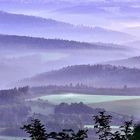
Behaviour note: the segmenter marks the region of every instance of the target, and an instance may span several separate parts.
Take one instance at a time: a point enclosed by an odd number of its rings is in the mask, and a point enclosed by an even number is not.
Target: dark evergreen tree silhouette
[[[130,140],[131,136],[132,138],[133,132],[133,121],[132,120],[130,121],[125,121],[123,126],[120,127],[121,132],[121,136],[122,140]]]
[[[138,124],[134,126],[133,134],[130,138],[130,140],[140,140],[140,124]]]
[[[119,131],[115,131],[117,132],[112,133],[112,136],[110,140],[122,140],[122,137]]]
[[[101,111],[103,112],[99,112],[99,114],[95,116],[93,116],[94,118],[95,123],[94,127],[96,130],[96,134],[100,135],[99,136],[99,139],[102,140],[134,140],[132,139],[133,133],[133,123],[132,119],[131,121],[126,121],[123,123],[125,124],[119,127],[119,131],[112,132],[111,129],[110,123],[111,123],[112,116],[108,115],[107,115],[105,111]]]
[[[100,113],[99,111],[99,114],[95,116],[93,116],[93,118],[95,122],[94,129],[95,127],[96,133],[97,134],[99,135],[99,139],[102,140],[106,140],[110,139],[111,135],[112,137],[110,125],[112,117],[113,116],[107,115],[105,111],[101,111]]]
[[[51,138],[57,140],[85,140],[83,139],[88,138],[87,134],[87,130],[80,130],[76,133],[71,129],[64,129],[66,130],[61,130],[63,131],[58,133],[54,132],[52,132],[46,136],[49,138]]]
[[[21,129],[25,130],[25,132],[29,134],[31,139],[34,140],[46,140],[50,139],[59,140],[83,140],[88,137],[87,134],[87,130],[79,130],[76,134],[72,129],[66,130],[62,130],[62,132],[57,132],[59,133],[53,132],[52,132],[48,134],[46,132],[45,126],[41,124],[40,120],[36,119],[34,120],[32,120],[30,124],[26,125],[24,125]]]
[[[32,120],[31,119],[31,123],[23,126],[21,129],[25,130],[25,132],[29,134],[31,139],[34,140],[47,140],[47,136],[45,128],[45,126],[41,124],[40,120],[36,119]]]
[[[102,140],[140,140],[140,124],[133,126],[133,121],[126,121],[125,120],[124,125],[120,126],[118,131],[114,132],[111,131],[111,127],[110,123],[111,123],[112,116],[108,115],[107,115],[105,111],[101,111],[103,112],[99,112],[99,114],[95,116],[93,116],[95,123],[94,127],[96,131],[96,132],[99,136],[99,139]],[[32,120],[30,124],[25,125],[21,128],[26,131],[25,132],[29,134],[31,139],[34,140],[50,140],[48,139],[55,140],[85,140],[87,137],[88,139],[87,131],[89,130],[80,130],[77,132],[75,132],[71,129],[65,129],[60,132],[57,133],[57,132],[46,133],[46,131],[45,126],[41,124],[40,120],[36,119],[34,120]]]

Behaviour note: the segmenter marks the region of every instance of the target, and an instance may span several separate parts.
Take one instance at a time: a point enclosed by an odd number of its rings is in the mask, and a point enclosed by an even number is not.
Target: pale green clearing
[[[87,104],[98,103],[105,102],[114,101],[123,100],[136,99],[140,99],[140,96],[117,96],[113,95],[115,96],[111,95],[88,95],[84,94],[70,93],[63,93],[65,94],[54,95],[50,95],[42,96],[37,98],[31,99],[33,100],[37,100],[39,99],[46,100],[55,104],[58,104],[63,102],[68,103],[77,103],[82,102]]]

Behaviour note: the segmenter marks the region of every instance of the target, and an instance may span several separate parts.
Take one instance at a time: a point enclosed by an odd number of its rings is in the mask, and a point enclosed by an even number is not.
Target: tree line
[[[133,122],[132,120],[128,121],[125,121],[123,125],[119,127],[117,131],[112,131],[111,124],[112,116],[107,114],[105,111],[102,111],[97,114],[98,115],[93,116],[94,126],[95,132],[96,130],[97,139],[102,140],[140,140],[140,124],[133,124]],[[86,129],[87,130],[83,129],[77,131],[79,132],[73,132],[75,131],[71,129],[63,130],[60,132],[53,132],[47,133],[46,128],[45,130],[45,125],[42,124],[40,120],[36,119],[33,119],[30,124],[26,124],[20,129],[22,129],[27,133],[28,133],[31,140],[84,140],[88,138],[88,130]]]

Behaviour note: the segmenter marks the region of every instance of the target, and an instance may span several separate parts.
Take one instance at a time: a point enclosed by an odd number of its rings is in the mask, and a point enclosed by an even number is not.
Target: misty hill
[[[135,48],[139,49],[140,47],[140,40],[135,40],[137,41],[131,41],[124,44],[125,45]]]
[[[118,66],[122,66],[134,68],[135,67],[136,68],[140,68],[140,56],[136,56],[138,57],[133,57],[131,58],[118,60],[114,61],[106,62],[106,64],[109,64]]]
[[[73,103],[69,104],[65,103],[62,103],[58,105],[56,105],[55,110],[55,114],[59,116],[60,116],[60,113],[62,117],[64,114],[66,118],[66,115],[70,117],[74,115],[76,116],[76,115],[80,116],[78,115],[82,116],[80,118],[83,124],[89,124],[89,125],[93,124],[92,119],[91,119],[93,115],[95,115],[99,113],[100,111],[104,111],[105,110],[99,107],[99,108],[90,107],[87,105],[81,102],[79,103]],[[123,115],[113,112],[115,111],[109,112],[110,111],[106,112],[111,115],[112,117],[113,115],[113,119],[111,123],[114,124],[119,124],[123,122],[123,118],[125,117],[129,117],[127,116]]]
[[[89,43],[85,42],[71,41],[67,40],[53,39],[49,39],[33,37],[24,36],[8,35],[4,35],[0,34],[0,48],[7,49],[15,49],[13,48],[20,49],[53,49],[80,49],[84,48],[91,49],[121,49],[125,48],[120,45],[111,44],[99,43]]]
[[[127,100],[113,101],[107,102],[97,103],[90,105],[90,106],[94,108],[98,107],[96,108],[103,107],[108,111],[115,111],[117,113],[123,114],[131,116],[135,116],[135,117],[139,118],[140,114],[139,108],[140,104],[140,99],[131,99]]]
[[[133,87],[140,86],[140,71],[139,69],[135,69],[124,67],[119,67],[108,65],[74,65],[76,66],[71,66],[65,67],[61,69],[54,71],[43,73],[31,78],[25,79],[19,82],[18,84],[21,85],[39,86],[44,85],[50,85],[48,84],[57,85],[70,85],[71,83],[74,85],[78,84],[76,83],[81,83],[89,86],[102,87],[121,87],[125,85],[130,86],[135,86]]]
[[[97,42],[116,43],[123,43],[128,41],[132,41],[136,38],[135,37],[125,33],[111,30],[106,29],[98,27],[93,28],[84,26],[76,26],[71,24],[58,21],[50,19],[41,18],[41,17],[30,16],[19,14],[13,14],[0,11],[0,19],[2,19],[0,22],[0,33],[3,34],[8,34],[12,35],[12,34],[16,35],[27,36],[39,37],[52,38],[58,38],[71,40],[84,41]]]
[[[139,33],[140,31],[140,26],[136,26],[132,27],[128,27],[124,29],[124,32],[129,33],[133,35],[135,35],[139,37],[140,37]],[[138,9],[139,11],[139,8]],[[137,10],[137,12],[138,12],[138,11]]]
[[[94,59],[93,63],[97,63],[96,60],[101,62],[103,60],[112,60],[109,58],[115,57],[117,53],[120,54],[120,52],[125,53],[127,53],[126,47],[121,46],[112,44],[96,43],[90,43],[73,41],[54,39],[36,38],[23,36],[7,35],[0,35],[0,69],[1,67],[0,76],[0,87],[11,82],[16,81],[19,79],[23,79],[24,78],[33,76],[39,73],[50,71],[50,70],[55,69],[61,68],[68,65],[74,65],[86,63],[86,64],[90,63]],[[103,57],[106,56],[106,58]],[[98,57],[101,56],[100,58]]]

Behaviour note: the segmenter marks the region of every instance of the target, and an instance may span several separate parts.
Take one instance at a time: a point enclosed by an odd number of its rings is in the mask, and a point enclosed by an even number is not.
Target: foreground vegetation
[[[93,116],[93,120],[95,123],[94,128],[98,137],[97,139],[102,140],[140,140],[140,125],[134,125],[132,120],[128,121],[125,121],[123,125],[119,127],[119,128],[116,132],[112,131],[110,123],[111,123],[112,116],[105,113],[107,112],[103,111],[101,112],[95,116]],[[33,119],[30,124],[24,125],[21,129],[25,130],[25,132],[29,134],[30,138],[33,140],[47,140],[51,139],[58,140],[85,140],[87,137],[88,139],[88,130],[80,130],[77,132],[73,132],[75,131],[71,129],[63,130],[60,132],[53,132],[47,133],[44,125],[37,119]]]
[[[1,136],[20,137],[19,139],[22,139],[28,135],[18,128],[27,121],[27,125],[24,125],[23,128],[30,136],[31,140],[44,140],[48,139],[65,140],[86,140],[84,139],[93,140],[99,140],[97,139],[106,140],[137,140],[139,136],[139,125],[137,127],[133,124],[138,122],[134,115],[132,123],[131,119],[132,117],[112,112],[105,112],[100,108],[93,108],[83,103],[73,103],[69,104],[67,103],[63,103],[55,105],[50,102],[41,100],[26,100],[30,99],[44,95],[49,95],[53,92],[55,92],[69,89],[70,87],[49,87],[35,88],[23,87],[6,90],[0,90],[0,111],[1,117],[0,126],[1,130],[0,132]],[[119,128],[117,132],[113,132],[112,126],[121,126],[125,120],[131,120],[125,122],[123,126]],[[83,87],[79,88],[70,86],[74,88],[71,90],[82,90]],[[130,133],[126,135],[126,131],[128,128],[130,129]],[[90,128],[91,125],[94,124],[94,129]],[[88,131],[83,128],[89,126]],[[38,120],[30,120],[35,117]],[[6,140],[9,138],[5,138]],[[40,119],[42,122],[41,124]],[[90,88],[85,88],[88,89]],[[93,120],[92,118],[93,115]],[[94,119],[94,123],[93,122]],[[128,126],[129,123],[129,127]]]

